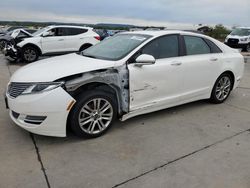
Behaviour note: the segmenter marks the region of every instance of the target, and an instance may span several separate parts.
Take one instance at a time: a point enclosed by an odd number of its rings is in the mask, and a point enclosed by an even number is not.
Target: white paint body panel
[[[201,99],[206,99],[210,97],[213,86],[217,78],[225,71],[232,71],[235,77],[234,89],[237,87],[243,75],[244,67],[244,60],[242,56],[239,52],[228,47],[222,43],[209,37],[193,33],[178,31],[140,31],[135,33],[152,35],[153,37],[139,46],[121,60],[117,61],[112,61],[96,59],[85,57],[75,54],[71,54],[43,60],[29,65],[19,69],[11,78],[10,82],[50,82],[67,76],[108,68],[114,68],[125,64],[132,55],[143,46],[150,41],[160,36],[168,34],[181,34],[205,37],[214,42],[221,49],[223,53],[203,55],[196,55],[186,56],[156,60],[155,64],[149,65],[144,65],[140,67],[130,64],[127,66],[129,71],[129,79],[130,101],[129,112],[121,117],[121,120],[125,120],[134,116],[151,112]],[[68,114],[66,108],[70,101],[74,100],[70,95],[61,88],[58,88],[51,91],[39,94],[27,95],[22,95],[14,99],[8,97],[10,109],[22,114],[37,115],[45,115],[49,118],[37,128],[31,128],[11,116],[13,120],[20,126],[31,132],[39,134],[54,136],[66,136],[66,122]],[[176,63],[181,63],[177,66],[171,64]]]
[[[66,136],[66,125],[68,114],[67,108],[70,102],[75,100],[67,93],[60,87],[50,91],[37,94],[22,95],[14,99],[10,98],[7,94],[10,111],[10,116],[13,121],[18,125],[28,131],[34,133],[43,135],[63,137]],[[35,125],[27,123],[23,121],[22,117],[27,115],[38,116],[48,116],[40,125]],[[17,120],[12,116],[12,111],[19,113],[21,113]]]
[[[32,44],[36,46],[41,50],[42,54],[53,53],[68,52],[79,51],[80,47],[85,44],[89,44],[94,45],[98,43],[99,42],[101,42],[95,38],[93,38],[99,36],[90,28],[75,26],[68,26],[62,25],[64,26],[49,26],[47,30],[43,30],[45,31],[37,36],[36,36],[29,38],[24,39],[24,40],[17,44],[17,46],[22,47],[26,45],[27,44]],[[85,33],[80,34],[71,36],[56,36],[42,37],[43,33],[55,28],[60,28],[60,27],[85,29],[89,30]]]

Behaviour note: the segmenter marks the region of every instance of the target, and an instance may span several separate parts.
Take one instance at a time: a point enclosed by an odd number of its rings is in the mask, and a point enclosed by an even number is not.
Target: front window
[[[82,55],[90,57],[99,59],[112,60],[118,60],[123,58],[124,57],[141,44],[152,36],[148,35],[136,34],[119,34],[121,35],[116,35],[110,38],[105,40],[98,44],[94,46],[89,48],[82,52]]]
[[[144,54],[152,55],[155,59],[160,59],[173,57],[177,57],[179,54],[178,36],[176,35],[168,35],[161,37],[154,40],[148,44],[144,47],[143,48],[141,53]]]
[[[33,36],[37,36],[41,34],[45,31],[49,29],[51,27],[46,27],[44,28],[43,28],[39,30],[34,33],[33,32]]]
[[[235,29],[229,34],[232,35],[245,36],[249,36],[250,34],[250,29],[246,29],[238,28],[236,29]]]

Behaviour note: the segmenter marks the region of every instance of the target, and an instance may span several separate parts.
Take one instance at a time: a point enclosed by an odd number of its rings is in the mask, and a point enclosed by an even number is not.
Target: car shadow
[[[110,134],[114,134],[117,132],[124,131],[128,129],[135,128],[135,126],[143,126],[148,120],[152,120],[157,119],[164,117],[166,118],[172,116],[170,115],[178,114],[183,115],[187,110],[191,109],[200,108],[201,106],[212,105],[208,100],[202,100],[194,102],[185,104],[174,107],[169,108],[150,113],[137,116],[122,122],[118,120],[115,121],[111,129],[104,135],[100,137],[91,139],[81,138],[74,135],[72,131],[68,130],[67,133],[67,137],[53,137],[37,135],[34,134],[34,137],[37,141],[39,145],[39,143],[47,144],[60,145],[64,143],[71,143],[87,141],[96,140],[102,140],[106,138],[104,137],[108,137],[113,136]]]

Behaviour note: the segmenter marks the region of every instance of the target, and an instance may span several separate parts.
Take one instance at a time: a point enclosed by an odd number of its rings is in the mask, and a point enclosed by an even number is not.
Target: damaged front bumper
[[[9,61],[14,61],[19,59],[20,55],[20,49],[16,47],[13,45],[8,45],[4,48],[3,52],[7,59],[11,60]]]

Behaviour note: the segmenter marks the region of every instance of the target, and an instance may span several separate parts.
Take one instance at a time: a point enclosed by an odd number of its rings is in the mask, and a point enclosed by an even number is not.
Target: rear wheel
[[[211,96],[210,101],[217,104],[219,103],[223,103],[228,97],[229,96],[232,89],[233,83],[232,79],[230,74],[226,73],[224,73],[217,79],[213,88]]]
[[[70,117],[70,122],[71,128],[75,134],[81,137],[94,138],[103,135],[111,126],[114,120],[117,116],[117,106],[116,101],[114,95],[108,93],[100,90],[94,90],[88,91],[83,93],[77,97],[77,102],[71,112]]]
[[[246,51],[249,52],[250,52],[250,42],[246,47]]]
[[[29,63],[32,62],[36,61],[38,59],[39,55],[39,53],[37,49],[31,46],[26,46],[28,47],[24,47],[24,49],[22,51],[22,57],[24,61]]]

